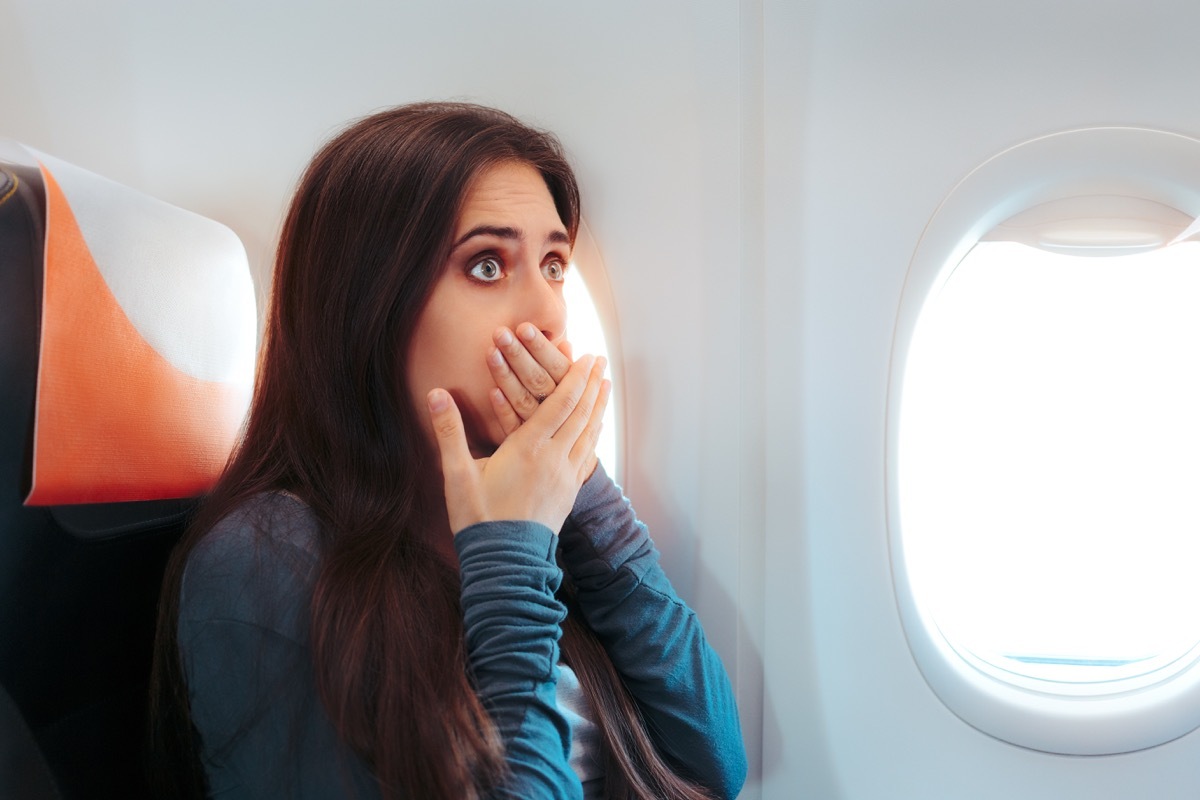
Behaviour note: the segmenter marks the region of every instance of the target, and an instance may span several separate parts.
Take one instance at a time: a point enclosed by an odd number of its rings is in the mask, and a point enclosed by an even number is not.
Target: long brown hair
[[[502,744],[467,678],[457,571],[430,547],[428,529],[442,512],[438,463],[407,390],[407,345],[445,259],[463,198],[476,175],[505,160],[526,162],[541,172],[572,243],[580,221],[577,183],[556,139],[495,110],[467,104],[428,103],[404,106],[368,116],[345,130],[319,151],[302,178],[284,223],[276,259],[272,297],[251,413],[242,442],[175,553],[165,575],[154,667],[152,741],[160,748],[159,767],[172,774],[175,793],[198,797],[204,786],[176,639],[181,577],[191,549],[219,520],[260,492],[288,491],[307,503],[320,523],[321,557],[311,605],[312,657],[319,698],[340,736],[371,766],[385,798],[477,798],[503,777]],[[703,791],[676,777],[657,754],[606,652],[576,612],[563,630],[563,657],[575,667],[599,720],[609,767],[607,785],[614,798],[705,797]]]

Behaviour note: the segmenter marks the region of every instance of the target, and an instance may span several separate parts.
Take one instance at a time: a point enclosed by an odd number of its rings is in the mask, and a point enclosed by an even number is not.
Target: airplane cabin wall
[[[800,14],[788,2],[766,3],[767,294],[776,332],[769,338],[770,396],[800,399],[768,407],[768,428],[781,422],[793,437],[768,448],[768,473],[796,475],[791,481],[774,478],[767,534],[765,702],[784,723],[774,770],[771,744],[764,744],[764,797],[867,798],[1184,798],[1200,793],[1200,733],[1150,749],[1122,755],[1080,758],[1032,751],[989,737],[954,716],[929,689],[912,659],[900,624],[889,561],[884,461],[893,332],[906,273],[925,226],[958,181],[996,153],[1047,133],[1092,126],[1138,126],[1200,136],[1200,110],[1187,87],[1200,62],[1191,34],[1199,20],[1196,6],[1184,3],[1074,2],[953,3],[841,0],[813,5]],[[801,345],[785,345],[779,357],[770,354],[790,319]],[[800,511],[794,529],[776,507]],[[794,562],[805,564],[804,580],[789,579]]]
[[[893,593],[885,513],[884,442],[893,325],[910,258],[926,223],[956,182],[994,153],[1045,133],[1092,125],[1143,125],[1200,136],[1200,112],[1187,91],[1200,61],[1190,37],[1200,14],[1184,2],[1032,2],[708,0],[601,4],[455,2],[394,4],[180,3],[0,0],[0,137],[13,138],[231,226],[245,242],[264,298],[276,231],[291,189],[315,147],[346,121],[377,108],[411,100],[462,98],[496,105],[560,134],[581,177],[585,215],[603,256],[618,315],[625,488],[660,545],[668,573],[699,615],[737,685],[752,772],[744,798],[847,800],[1031,797],[1184,797],[1200,790],[1196,733],[1146,752],[1095,758],[1056,757],[1000,742],[959,721],[928,689],[906,645]]]

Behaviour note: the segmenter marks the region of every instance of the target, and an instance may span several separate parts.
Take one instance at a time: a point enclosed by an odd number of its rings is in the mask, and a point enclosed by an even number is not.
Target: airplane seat
[[[17,798],[24,800],[60,800],[60,796],[48,764],[21,713],[7,692],[0,688],[0,797]]]
[[[254,300],[244,249],[229,229],[10,142],[0,145],[0,701],[0,796],[148,798],[143,757],[147,688],[159,587],[166,558],[182,532],[196,498],[215,479],[236,438],[248,401],[253,368]]]

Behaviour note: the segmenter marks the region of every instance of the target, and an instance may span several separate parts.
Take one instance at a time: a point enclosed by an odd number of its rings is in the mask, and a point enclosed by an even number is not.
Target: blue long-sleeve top
[[[576,585],[578,605],[627,684],[660,751],[683,773],[727,799],[736,796],[745,778],[746,763],[733,692],[717,654],[709,647],[694,613],[678,598],[659,565],[657,551],[625,498],[599,467],[582,488],[560,536],[534,522],[489,522],[468,527],[454,538],[460,566],[468,665],[474,686],[502,736],[510,776],[500,795],[523,798],[581,798],[583,789],[568,762],[572,734],[557,699],[559,627],[567,611],[555,596],[562,578],[555,551]],[[199,542],[189,558],[182,583],[178,638],[191,707],[212,795],[219,798],[298,797],[302,798],[379,797],[379,789],[367,766],[339,739],[316,694],[309,649],[309,608],[318,559],[317,521],[307,506],[285,495],[263,495],[227,517]]]

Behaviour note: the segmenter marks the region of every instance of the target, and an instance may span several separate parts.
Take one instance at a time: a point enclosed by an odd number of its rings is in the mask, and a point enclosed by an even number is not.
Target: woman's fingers
[[[537,327],[527,321],[517,326],[517,336],[523,344],[525,352],[546,372],[555,385],[565,376],[572,362],[569,356],[553,345]],[[516,356],[519,360],[522,355],[518,350]],[[518,369],[519,374],[525,375]],[[506,357],[510,354],[506,351]]]
[[[603,377],[607,361],[601,357],[596,358],[589,372],[587,382],[569,417],[555,434],[556,440],[560,438],[570,447],[568,457],[573,465],[581,463],[594,449],[610,391],[606,386],[611,384]]]
[[[603,378],[600,383],[599,390],[593,411],[583,431],[573,446],[570,456],[572,462],[580,465],[579,477],[581,482],[589,478],[595,468],[598,459],[595,454],[595,449],[600,437],[604,415],[611,395],[611,381]]]
[[[478,465],[470,452],[460,412],[450,394],[442,388],[431,390],[427,396],[427,404],[441,462],[447,511],[452,532],[456,532],[484,519],[484,510],[480,502]]]
[[[506,404],[521,421],[528,419],[535,413],[542,399],[552,391],[536,394],[525,386],[519,377],[514,373],[504,355],[499,349],[493,349],[489,354],[487,361],[492,378],[505,400]]]
[[[586,390],[590,375],[596,363],[596,357],[586,353],[574,363],[556,389],[540,406],[536,414],[524,423],[520,432],[522,436],[537,437],[548,439],[554,437],[575,410]]]
[[[523,421],[529,419],[545,397],[549,396],[566,375],[572,363],[569,355],[550,343],[536,327],[527,322],[517,326],[516,334],[506,328],[499,328],[494,335],[495,349],[489,354],[488,363],[493,379],[504,394],[512,408]]]
[[[506,437],[514,432],[521,424],[522,420],[512,406],[500,388],[492,388],[489,393],[489,399],[492,405],[494,414],[499,422]]]

